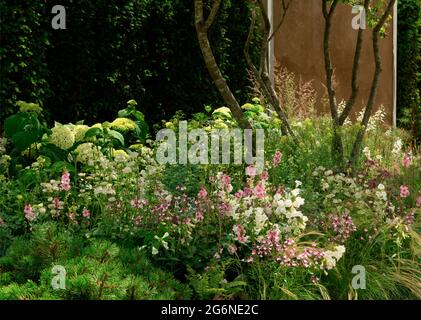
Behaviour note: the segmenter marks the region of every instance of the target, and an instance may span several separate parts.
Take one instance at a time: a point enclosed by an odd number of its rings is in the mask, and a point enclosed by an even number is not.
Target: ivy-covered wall
[[[1,33],[0,56],[1,62],[0,119],[16,110],[13,106],[16,100],[41,103],[50,114],[50,119],[64,122],[82,119],[92,122],[110,119],[115,116],[115,112],[125,106],[127,100],[136,99],[149,122],[158,122],[163,118],[170,118],[179,108],[186,113],[202,111],[205,104],[214,104],[220,102],[219,94],[215,89],[205,67],[197,41],[193,13],[193,0],[99,0],[61,1],[67,12],[67,30],[53,30],[50,23],[53,16],[51,9],[54,4],[49,1],[25,1],[1,0]],[[242,51],[247,34],[248,14],[245,1],[226,0],[211,31],[211,39],[215,54],[222,70],[233,90],[242,101],[247,100],[247,73]]]
[[[397,87],[397,115],[398,125],[410,130],[418,143],[421,143],[421,100],[420,96],[421,80],[421,0],[398,0],[398,44]]]

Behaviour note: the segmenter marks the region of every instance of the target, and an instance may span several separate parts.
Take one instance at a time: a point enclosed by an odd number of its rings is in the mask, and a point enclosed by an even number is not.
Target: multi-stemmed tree
[[[359,28],[355,49],[352,72],[351,91],[350,98],[346,101],[344,110],[340,113],[336,99],[336,95],[333,83],[333,65],[330,56],[330,37],[332,25],[332,20],[335,10],[340,2],[355,5],[362,5],[366,13],[369,25],[373,27],[372,35],[373,58],[375,63],[375,67],[369,95],[367,103],[364,109],[364,114],[360,124],[360,128],[356,136],[348,162],[349,167],[354,168],[360,155],[363,140],[370,117],[371,117],[377,93],[379,78],[382,70],[382,66],[379,45],[379,39],[384,30],[387,22],[391,15],[392,10],[396,0],[322,0],[322,6],[323,16],[325,20],[324,41],[323,45],[324,53],[326,80],[329,102],[330,111],[332,119],[333,131],[332,154],[341,167],[344,163],[344,153],[341,132],[341,128],[349,115],[354,105],[359,90],[358,85],[358,79],[364,28]]]
[[[266,100],[278,114],[283,124],[284,134],[293,134],[285,112],[283,111],[278,98],[269,77],[268,70],[268,56],[269,44],[275,33],[270,34],[271,26],[270,21],[266,13],[262,0],[255,0],[250,3],[253,16],[249,35],[245,47],[244,51],[248,64],[252,71],[254,76],[258,83],[260,91],[264,96]],[[249,129],[250,125],[244,117],[243,113],[239,104],[224,78],[219,68],[212,51],[208,36],[209,29],[212,25],[220,7],[222,0],[214,0],[207,18],[204,18],[204,5],[203,0],[194,0],[195,12],[195,25],[199,43],[206,66],[214,82],[224,101],[241,127]],[[248,53],[249,44],[254,27],[257,8],[259,10],[263,25],[263,34],[261,47],[259,71],[254,65]]]
[[[342,169],[346,162],[348,167],[354,168],[361,153],[361,148],[368,123],[373,111],[382,65],[379,47],[379,39],[382,35],[389,19],[396,0],[322,0],[322,12],[325,22],[323,46],[327,91],[333,130],[332,155]],[[363,6],[369,24],[372,28],[372,38],[373,56],[375,67],[368,100],[363,110],[363,117],[360,124],[360,128],[357,132],[351,153],[347,161],[345,161],[342,132],[342,128],[354,106],[359,91],[358,80],[364,29],[360,27],[356,40],[352,71],[351,92],[343,110],[339,110],[333,80],[334,67],[330,55],[330,37],[332,30],[332,20],[336,9],[339,3]],[[249,0],[249,5],[251,12],[251,20],[248,37],[244,49],[245,58],[260,91],[269,105],[276,111],[282,122],[282,127],[285,134],[293,135],[287,116],[283,109],[269,77],[268,66],[268,56],[269,44],[283,23],[289,7],[293,0],[281,0],[282,9],[282,15],[278,24],[273,30],[264,5],[263,0]],[[214,0],[207,18],[204,18],[204,5],[203,0],[194,0],[195,14],[195,25],[200,46],[206,66],[225,103],[230,109],[235,118],[242,128],[250,128],[250,124],[245,118],[238,102],[221,73],[212,51],[208,36],[208,32],[218,13],[222,0]],[[249,54],[249,49],[256,23],[260,23],[262,34],[262,40],[260,46],[260,57],[258,66],[255,65]]]

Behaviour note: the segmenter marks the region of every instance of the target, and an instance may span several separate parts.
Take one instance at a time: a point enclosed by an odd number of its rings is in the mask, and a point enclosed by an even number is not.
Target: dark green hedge
[[[397,82],[397,119],[399,125],[410,130],[418,143],[421,141],[421,101],[420,97],[421,79],[421,0],[399,0],[398,5],[398,59]]]
[[[0,120],[7,114],[13,112],[15,102],[20,99],[35,102],[46,99],[50,94],[49,87],[47,81],[48,71],[46,63],[46,52],[49,46],[50,31],[46,27],[49,22],[45,19],[49,16],[46,10],[47,7],[43,1],[31,1],[30,5],[26,4],[22,1],[8,0],[0,0]]]
[[[194,27],[193,0],[99,0],[59,1],[67,10],[67,30],[53,30],[50,25],[52,17],[51,8],[55,3],[48,1],[13,1],[1,0],[1,69],[0,118],[10,113],[15,100],[40,101],[50,113],[50,119],[64,122],[83,119],[94,122],[112,118],[117,110],[121,109],[129,99],[136,99],[149,122],[158,122],[163,118],[169,118],[179,109],[189,113],[201,111],[205,104],[214,104],[221,101],[211,81],[202,59]],[[217,20],[211,31],[211,38],[217,59],[229,83],[243,102],[248,98],[245,89],[249,85],[242,50],[247,35],[248,13],[245,1],[225,0]]]

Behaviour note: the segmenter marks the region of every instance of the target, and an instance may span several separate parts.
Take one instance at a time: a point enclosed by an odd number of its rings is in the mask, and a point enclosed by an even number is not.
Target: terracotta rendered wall
[[[324,20],[322,15],[321,0],[293,0],[291,5],[286,15],[285,20],[275,39],[275,57],[281,65],[306,81],[313,80],[313,84],[318,94],[318,101],[317,106],[319,110],[323,110],[321,99],[326,92],[325,85],[324,59],[323,52],[323,42]],[[337,83],[336,88],[338,104],[342,99],[348,99],[350,92],[352,66],[356,40],[358,31],[353,29],[351,25],[352,18],[351,7],[341,4],[336,9],[333,19],[333,25],[331,35],[331,59],[335,69],[334,74]],[[386,38],[380,40],[380,44],[382,60],[382,69],[377,96],[375,103],[375,111],[383,104],[387,115],[386,120],[388,124],[393,125],[393,44],[392,24],[390,22]],[[371,29],[366,29],[363,42],[363,49],[361,54],[359,83],[360,91],[351,115],[360,110],[368,98],[374,69],[374,62],[371,37],[372,33]],[[276,26],[281,16],[282,9],[279,0],[274,0],[274,25]]]

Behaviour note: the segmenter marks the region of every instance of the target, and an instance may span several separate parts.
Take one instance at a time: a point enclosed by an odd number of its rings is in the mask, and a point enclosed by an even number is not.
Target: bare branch
[[[325,19],[325,26],[323,47],[324,49],[325,69],[326,75],[326,83],[328,92],[330,109],[331,113],[332,119],[337,126],[338,122],[338,113],[336,101],[336,94],[333,85],[333,69],[330,56],[330,40],[331,22],[333,14],[337,4],[337,0],[334,0],[329,11],[327,9],[327,0],[322,0],[323,15]]]
[[[361,123],[361,128],[358,133],[352,149],[350,161],[350,166],[354,169],[360,153],[363,140],[372,111],[374,106],[374,102],[377,94],[378,84],[381,72],[382,72],[382,65],[380,53],[379,42],[378,44],[381,29],[384,25],[392,10],[396,0],[389,0],[388,4],[383,14],[377,23],[373,30],[372,42],[375,65],[375,69],[369,96],[367,103]]]
[[[354,56],[352,74],[351,91],[350,96],[346,103],[345,107],[343,111],[339,117],[339,123],[341,126],[349,115],[355,103],[355,101],[359,91],[358,82],[359,66],[361,53],[362,49],[362,45],[364,29],[360,28],[358,32],[355,52]],[[370,0],[364,0],[364,8],[367,13]]]
[[[211,27],[217,14],[219,10],[220,5],[222,0],[214,0],[210,13],[207,19],[206,20],[205,25],[204,27],[207,32],[210,27]]]
[[[203,0],[194,0],[195,16],[195,25],[200,48],[201,49],[205,64],[211,77],[224,101],[231,111],[241,128],[251,128],[250,124],[244,116],[241,107],[230,89],[221,72],[214,56],[203,21]]]
[[[267,73],[268,65],[267,67],[268,51],[268,39],[271,27],[270,21],[263,3],[263,0],[258,0],[258,4],[260,9],[263,21],[263,31],[261,47],[260,65],[259,70],[260,74]]]
[[[286,5],[286,0],[282,0],[282,8],[283,10],[282,15],[280,21],[272,33],[269,37],[267,41],[270,42],[279,30],[283,24],[286,14],[293,0],[290,0]]]
[[[269,78],[267,72],[259,72],[256,67],[253,63],[251,58],[249,54],[249,48],[256,22],[256,15],[255,8],[253,8],[251,14],[252,17],[247,38],[244,49],[244,54],[248,65],[251,70],[254,77],[262,93],[265,97],[268,103],[275,111],[278,115],[282,122],[286,134],[290,133],[289,134],[294,137],[294,134],[289,124],[288,119],[286,113],[282,109],[280,102]],[[267,46],[263,53],[267,56]],[[262,10],[261,6],[258,7]]]

